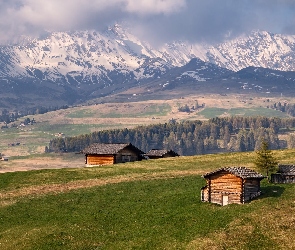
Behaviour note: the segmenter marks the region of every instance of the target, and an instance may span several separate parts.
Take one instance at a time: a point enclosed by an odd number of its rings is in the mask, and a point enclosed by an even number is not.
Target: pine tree
[[[275,171],[278,165],[278,163],[274,157],[269,147],[267,142],[263,140],[259,149],[259,150],[256,151],[256,155],[254,163],[258,169],[259,169],[264,172],[265,171],[268,178],[269,178],[269,173]]]

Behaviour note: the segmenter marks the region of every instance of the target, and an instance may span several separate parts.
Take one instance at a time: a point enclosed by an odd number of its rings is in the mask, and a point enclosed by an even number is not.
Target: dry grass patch
[[[216,250],[223,249],[249,249],[246,245],[249,239],[254,235],[255,229],[253,225],[249,222],[245,222],[240,219],[236,219],[223,229],[216,232],[214,232],[207,236],[198,238],[192,241],[188,244],[187,249],[212,249]]]
[[[63,157],[59,157],[57,154],[56,157],[48,157],[44,156],[40,157],[37,156],[32,158],[28,157],[29,158],[25,157],[20,159],[12,159],[7,162],[0,162],[0,173],[12,172],[25,171],[33,170],[48,169],[75,168],[78,168],[85,167],[84,160],[84,156],[78,157],[74,160],[67,159]]]
[[[295,249],[294,235],[295,233],[295,205],[294,201],[288,200],[289,201],[277,203],[273,206],[263,206],[260,210],[256,211],[251,214],[251,219],[256,221],[259,217],[259,224],[257,225],[262,232],[270,239],[283,249]]]

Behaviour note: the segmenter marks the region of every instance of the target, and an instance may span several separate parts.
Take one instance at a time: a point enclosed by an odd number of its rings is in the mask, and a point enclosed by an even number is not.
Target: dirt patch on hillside
[[[84,155],[81,155],[75,156],[74,160],[66,159],[57,155],[56,157],[36,157],[31,159],[29,158],[19,159],[15,159],[7,161],[8,162],[2,161],[0,163],[0,173],[13,172],[24,171],[35,170],[50,169],[73,168],[80,168],[85,167],[85,162]]]

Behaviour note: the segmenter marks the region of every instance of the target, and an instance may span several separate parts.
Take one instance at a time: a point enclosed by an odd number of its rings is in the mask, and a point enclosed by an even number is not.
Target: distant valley
[[[209,94],[207,95],[192,95],[189,97],[171,98],[168,100],[150,100],[138,101],[139,96],[133,96],[129,101],[124,103],[118,102],[101,103],[97,104],[80,106],[39,114],[18,118],[18,120],[9,124],[7,128],[2,128],[0,135],[0,152],[9,156],[24,156],[43,153],[50,140],[62,137],[70,137],[87,134],[97,131],[117,129],[130,129],[142,126],[149,126],[155,124],[164,124],[173,121],[180,122],[201,120],[202,121],[217,117],[223,117],[238,116],[242,117],[255,116],[260,116],[284,118],[289,118],[288,114],[271,108],[275,103],[282,102],[295,103],[295,97],[290,98],[282,97],[276,98],[260,97],[256,96],[248,97],[244,95],[233,95]],[[25,119],[35,120],[35,123],[26,125],[24,123]]]

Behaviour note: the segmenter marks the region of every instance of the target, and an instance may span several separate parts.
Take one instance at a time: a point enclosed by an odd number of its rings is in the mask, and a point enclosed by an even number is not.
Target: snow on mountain
[[[284,71],[295,71],[295,36],[288,35],[274,34],[264,31],[255,31],[248,36],[244,35],[232,40],[230,40],[215,46],[209,46],[205,44],[191,44],[184,42],[174,42],[170,44],[166,44],[161,50],[162,58],[172,64],[172,65],[179,66],[183,65],[193,58],[197,57],[206,62],[210,62],[227,69],[237,71],[251,66],[267,68]]]
[[[101,97],[114,96],[120,92],[123,96],[133,90],[137,93],[152,95],[165,90],[182,91],[186,93],[213,91],[226,93],[230,90],[240,93],[247,91],[270,93],[274,92],[281,93],[293,94],[295,75],[290,71],[295,71],[295,36],[288,36],[257,31],[212,47],[205,44],[194,44],[184,41],[175,41],[164,45],[160,48],[154,48],[146,42],[141,40],[132,34],[132,29],[126,29],[119,25],[115,25],[102,32],[94,31],[57,32],[48,34],[42,38],[34,39],[25,37],[16,39],[9,44],[0,47],[0,84],[2,91],[0,95],[0,107],[26,107],[74,104]]]
[[[226,77],[233,72],[224,68],[222,68],[214,64],[207,62],[205,62],[197,58],[193,58],[189,63],[184,66],[180,68],[181,72],[181,75],[180,75],[176,78],[182,81],[186,78],[191,78],[199,82],[204,82],[210,80],[216,79],[220,79]]]
[[[93,78],[102,76],[112,82],[109,73],[115,71],[119,74],[127,77],[144,78],[148,78],[155,75],[151,68],[156,67],[159,73],[163,72],[172,67],[165,61],[160,59],[154,51],[117,25],[101,33],[93,31],[68,32],[61,32],[53,33],[45,39],[41,40],[36,39],[29,44],[22,46],[6,46],[0,48],[0,65],[2,66],[0,72],[0,77],[22,77],[31,76],[40,77],[44,80],[58,81],[63,78],[67,81],[71,78],[77,79],[77,82],[84,81],[96,83]],[[150,60],[155,63],[151,66]],[[143,68],[145,67],[150,68],[150,70]],[[135,76],[130,76],[134,72]]]
[[[278,34],[274,34],[266,32],[260,32],[256,31],[249,36],[240,37],[234,40],[226,42],[215,47],[210,47],[207,52],[206,59],[207,60],[218,65],[232,70],[237,71],[250,66],[267,68],[284,71],[295,71],[295,66],[294,62],[295,56],[295,36],[287,36]]]
[[[196,58],[198,58],[204,61],[208,61],[206,55],[207,51],[207,47],[206,45],[198,44],[190,44],[186,42],[180,41],[179,42],[175,42],[167,44],[165,44],[159,51],[160,53],[160,57],[174,66],[178,66],[179,67],[184,65],[188,63],[191,59]]]
[[[160,77],[172,68],[184,66],[194,58],[198,58],[205,62],[209,62],[233,71],[237,71],[250,66],[267,68],[284,71],[295,71],[295,36],[287,36],[265,32],[254,32],[249,36],[245,36],[214,46],[210,46],[203,44],[193,44],[183,41],[169,43],[158,49],[139,39],[128,30],[119,25],[115,25],[102,32],[92,31],[58,32],[49,34],[46,38],[32,40],[25,38],[25,42],[11,46],[0,46],[0,77],[36,78],[42,81],[51,81],[61,84],[79,85],[84,83],[102,86],[109,86],[113,84],[122,84]],[[186,74],[200,80],[206,79],[194,72],[185,73]]]

